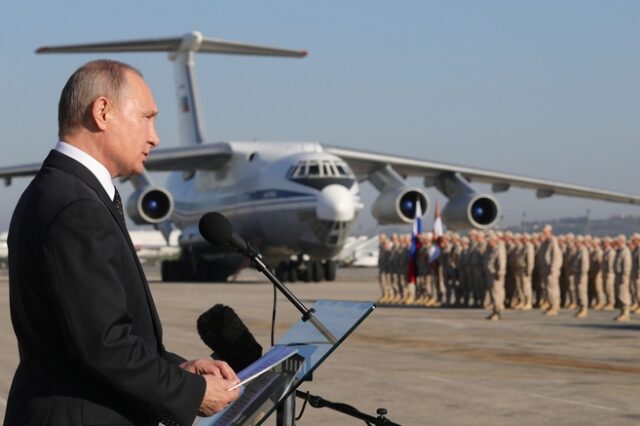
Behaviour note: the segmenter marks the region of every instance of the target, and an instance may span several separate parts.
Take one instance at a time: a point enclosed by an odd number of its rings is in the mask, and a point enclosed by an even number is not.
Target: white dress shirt
[[[109,172],[105,166],[88,154],[80,149],[63,141],[58,141],[54,149],[59,152],[79,162],[84,166],[89,169],[98,180],[109,196],[112,201],[115,194],[115,188],[112,182],[112,179]]]

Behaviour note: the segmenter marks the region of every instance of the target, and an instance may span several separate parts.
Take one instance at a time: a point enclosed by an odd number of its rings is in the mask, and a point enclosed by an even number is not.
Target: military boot
[[[500,313],[496,312],[494,312],[485,319],[493,321],[497,321],[501,320],[501,316]]]
[[[544,312],[544,315],[547,316],[557,316],[559,312],[559,311],[558,307],[554,307],[552,306]]]
[[[382,304],[386,304],[390,298],[391,297],[391,293],[389,288],[385,287],[383,292],[383,296],[379,299],[378,303]]]
[[[407,292],[406,296],[403,301],[403,303],[409,305],[413,305],[415,302],[415,284],[409,284],[407,288]]]
[[[587,309],[588,308],[585,307],[581,308],[576,312],[575,317],[576,318],[580,319],[588,317],[587,316]]]
[[[625,322],[630,321],[630,316],[629,309],[627,308],[622,308],[620,314],[614,318],[614,321],[619,322]]]

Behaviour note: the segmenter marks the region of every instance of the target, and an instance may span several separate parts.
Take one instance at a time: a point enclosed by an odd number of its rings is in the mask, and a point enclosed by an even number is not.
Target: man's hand
[[[199,415],[203,417],[208,417],[222,410],[239,396],[239,388],[229,391],[227,390],[238,382],[231,381],[209,374],[204,374],[203,377],[206,381],[206,389],[204,397],[200,405]]]
[[[218,360],[211,360],[200,359],[183,362],[179,367],[193,374],[203,375],[208,374],[231,382],[235,385],[239,380],[236,374],[230,366],[226,362]]]

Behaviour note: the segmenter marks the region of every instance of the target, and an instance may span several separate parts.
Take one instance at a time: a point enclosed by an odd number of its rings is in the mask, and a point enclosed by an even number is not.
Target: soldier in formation
[[[611,311],[619,309],[615,321],[629,321],[632,313],[640,313],[640,234],[633,234],[629,240],[624,236],[596,238],[586,235],[554,235],[552,227],[547,224],[540,233],[515,234],[508,232],[471,230],[464,236],[454,233],[436,235],[426,232],[418,235],[413,256],[411,252],[412,235],[379,235],[379,282],[381,294],[378,303],[416,305],[431,307],[482,307],[491,311],[487,319],[500,320],[506,309],[524,310],[539,309],[547,316],[557,316],[561,309],[574,310],[576,319],[588,317],[589,309]],[[408,274],[410,262],[414,262],[411,275]]]

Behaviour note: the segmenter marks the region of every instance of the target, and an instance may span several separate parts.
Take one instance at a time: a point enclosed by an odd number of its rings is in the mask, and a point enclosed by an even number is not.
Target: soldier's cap
[[[640,233],[633,233],[632,237],[630,238],[633,240],[640,240]]]
[[[461,241],[465,243],[469,243],[470,241],[468,237],[467,236],[463,236],[461,239]]]
[[[626,235],[622,234],[619,234],[616,239],[618,240],[625,241],[626,241]]]
[[[566,238],[569,239],[574,239],[575,237],[576,236],[572,233],[570,232],[566,234]]]
[[[494,233],[496,237],[501,238],[503,238],[505,234],[501,231],[497,231]]]
[[[606,243],[610,243],[612,242],[612,238],[608,236],[605,236],[603,239],[604,242]]]
[[[553,228],[550,224],[546,224],[543,229],[543,231],[552,231],[553,229]]]
[[[584,242],[585,239],[582,235],[578,235],[576,238],[576,242],[580,242],[578,243]]]
[[[601,243],[601,239],[597,237],[594,237],[596,238],[592,238],[594,239],[592,240],[594,244],[599,244]]]
[[[504,233],[504,237],[510,237],[510,238],[514,237],[514,236],[513,232],[509,231],[505,231]]]
[[[584,235],[585,240],[590,241],[593,239],[593,236],[589,234],[585,234],[587,235]]]

